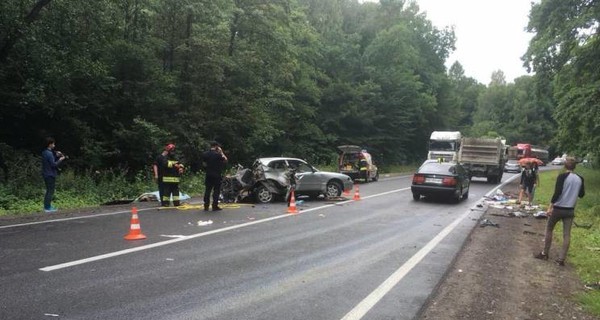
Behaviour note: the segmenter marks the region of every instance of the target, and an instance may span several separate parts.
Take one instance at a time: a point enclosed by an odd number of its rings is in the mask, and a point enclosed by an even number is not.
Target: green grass
[[[579,225],[593,225],[589,229],[573,226],[571,237],[571,244],[568,255],[568,260],[576,269],[576,270],[583,283],[596,282],[600,281],[600,170],[595,170],[581,166],[578,166],[575,171],[584,178],[586,195],[578,201],[576,208],[575,222]],[[551,171],[540,173],[540,185],[537,190],[536,195],[537,201],[542,204],[548,204],[554,190],[554,185],[558,174],[564,171]],[[580,293],[577,298],[583,305],[586,310],[596,315],[600,315],[600,290]],[[554,239],[556,239],[554,246],[561,245],[562,239],[562,225],[559,223],[555,229]]]

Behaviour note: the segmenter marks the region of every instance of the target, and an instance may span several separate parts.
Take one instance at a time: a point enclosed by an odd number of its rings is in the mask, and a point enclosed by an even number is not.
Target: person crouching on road
[[[224,153],[219,143],[215,141],[210,143],[210,149],[202,154],[202,161],[206,171],[205,182],[204,205],[204,210],[208,211],[210,205],[211,193],[212,191],[212,210],[217,211],[222,210],[218,205],[219,198],[221,190],[222,176],[223,171],[228,160]]]
[[[180,178],[184,171],[184,166],[176,159],[174,154],[175,150],[175,144],[167,144],[163,151],[156,159],[154,166],[154,176],[158,183],[161,206],[168,207],[172,198],[174,206],[180,206],[180,193],[179,188]]]

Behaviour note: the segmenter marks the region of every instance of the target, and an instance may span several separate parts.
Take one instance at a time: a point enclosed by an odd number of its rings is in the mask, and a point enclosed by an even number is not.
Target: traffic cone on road
[[[349,197],[351,193],[350,194],[351,189],[347,189],[343,191],[343,195],[346,196],[348,196]]]
[[[356,201],[361,200],[359,192],[359,188],[357,183],[355,186],[355,191],[353,199],[354,200]]]
[[[291,191],[290,198],[290,202],[287,211],[287,213],[290,213],[295,214],[299,212],[297,209],[295,201],[295,197],[294,190],[293,188]]]
[[[129,240],[137,240],[146,239],[145,235],[141,233],[141,228],[139,220],[137,208],[133,206],[132,210],[132,214],[129,233],[124,237],[124,239]]]

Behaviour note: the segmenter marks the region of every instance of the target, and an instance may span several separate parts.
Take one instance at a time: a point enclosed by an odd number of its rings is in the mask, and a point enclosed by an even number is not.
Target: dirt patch
[[[490,223],[477,227],[468,238],[466,244],[435,293],[421,312],[419,319],[580,319],[600,319],[585,312],[575,301],[575,295],[585,289],[571,265],[559,266],[551,259],[558,255],[555,244],[550,253],[550,260],[544,261],[533,258],[533,254],[540,251],[542,247],[546,220],[527,215],[523,217],[509,216],[505,210],[489,207],[480,220],[488,219]]]

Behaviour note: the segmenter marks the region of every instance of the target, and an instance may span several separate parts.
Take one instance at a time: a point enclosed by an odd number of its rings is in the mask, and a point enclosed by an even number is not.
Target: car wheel
[[[464,199],[468,199],[469,195],[469,192],[470,188],[468,188],[466,193],[464,194],[462,198]]]
[[[274,201],[275,195],[266,187],[262,185],[261,185],[257,187],[255,191],[256,201],[260,203],[269,203]]]
[[[413,198],[415,201],[419,201],[421,196],[419,193],[413,193]]]
[[[327,183],[325,196],[328,198],[337,197],[341,196],[342,192],[343,191],[341,186],[338,182],[332,181],[331,181]]]
[[[379,175],[378,171],[377,171],[374,178],[373,177],[373,181],[378,181],[379,177]]]

